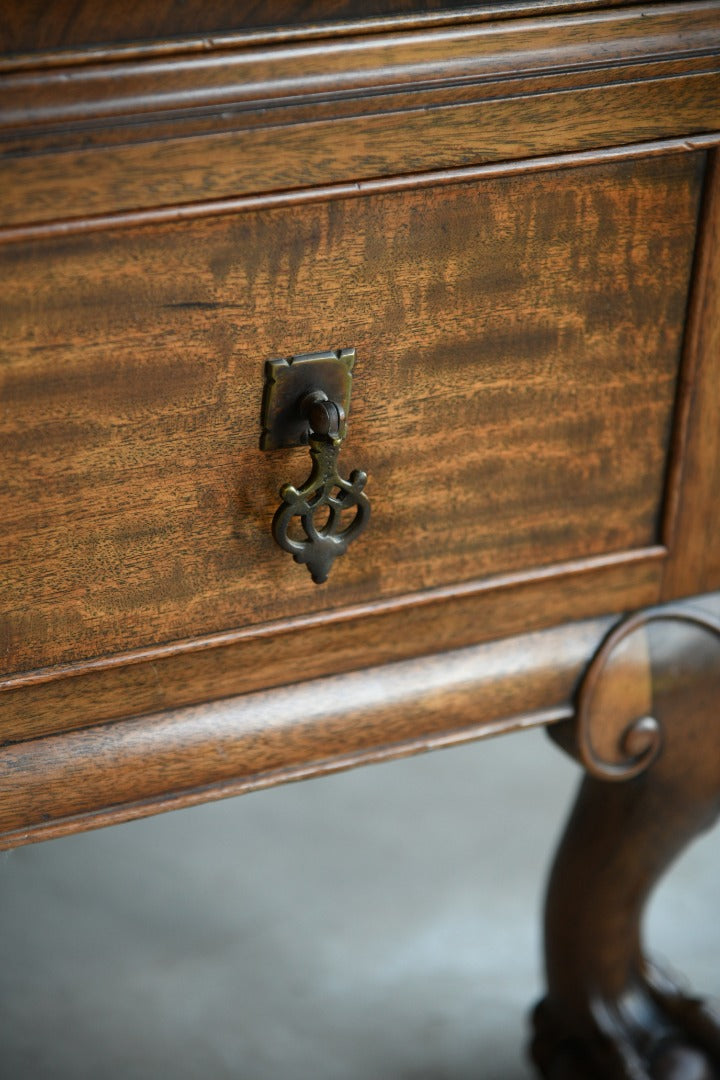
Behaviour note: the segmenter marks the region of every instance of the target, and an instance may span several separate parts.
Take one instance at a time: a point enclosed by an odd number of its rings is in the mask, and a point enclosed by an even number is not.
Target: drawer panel
[[[705,155],[684,154],[275,208],[238,215],[11,245],[2,249],[4,353],[0,433],[3,477],[0,552],[2,571],[2,668],[16,671],[396,596],[409,592],[651,545],[657,540]],[[280,483],[305,479],[307,452],[258,450],[264,361],[270,357],[355,346],[358,358],[343,464],[368,470],[373,516],[369,529],[320,588],[275,545],[269,531]]]

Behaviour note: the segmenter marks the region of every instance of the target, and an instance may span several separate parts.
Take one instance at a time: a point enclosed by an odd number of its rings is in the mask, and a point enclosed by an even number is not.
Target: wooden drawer
[[[583,559],[651,548],[658,544],[667,459],[704,161],[703,153],[688,154],[435,186],[30,244],[4,249],[2,318],[7,340],[2,456],[8,467],[1,528],[7,588],[2,631],[5,672],[33,669],[185,638]],[[263,364],[270,357],[354,345],[358,358],[344,463],[368,470],[373,524],[318,589],[272,542],[270,526],[280,484],[307,474],[307,452],[258,450]]]
[[[718,335],[720,1],[643,6],[580,0],[553,6],[459,6],[354,24],[248,29],[225,36],[122,42],[84,50],[82,21],[38,55],[3,55],[0,35],[0,241],[2,353],[0,404],[0,740],[6,742],[0,844],[116,819],[387,755],[567,717],[580,674],[618,613],[720,588],[718,485],[720,354]],[[319,587],[274,542],[269,531],[281,484],[307,477],[307,450],[259,450],[265,361],[350,346],[358,355],[342,470],[367,470],[371,525]]]
[[[534,1012],[533,1056],[544,1075],[716,1075],[718,1034],[700,1000],[685,998],[640,956],[639,913],[660,869],[718,812],[720,651],[720,134],[720,0],[640,4],[635,0],[291,0],[243,5],[179,0],[150,5],[13,2],[0,26],[0,478],[0,848],[490,735],[543,725],[588,770],[550,878],[545,922],[548,995]],[[318,587],[285,553],[276,508],[309,473],[307,449],[265,451],[260,427],[271,413],[267,360],[351,348],[358,359],[341,468],[369,473],[370,527]],[[313,463],[331,462],[335,448],[314,420]]]

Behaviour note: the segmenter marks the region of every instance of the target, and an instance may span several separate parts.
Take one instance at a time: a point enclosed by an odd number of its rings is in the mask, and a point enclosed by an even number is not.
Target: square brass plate
[[[299,403],[311,390],[323,390],[330,400],[342,405],[346,416],[349,411],[355,350],[351,348],[332,351],[303,354],[284,359],[267,360],[265,367],[265,380],[262,409],[262,430],[260,449],[265,450],[306,445],[308,441],[308,422],[300,412]]]

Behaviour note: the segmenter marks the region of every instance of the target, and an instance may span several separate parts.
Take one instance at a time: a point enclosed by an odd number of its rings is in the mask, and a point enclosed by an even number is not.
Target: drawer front
[[[657,544],[704,163],[699,152],[334,199],[225,216],[28,242],[3,247],[2,489],[2,669],[19,671],[313,613]],[[274,544],[269,530],[280,484],[306,478],[306,450],[259,451],[263,367],[268,358],[352,346],[357,357],[348,436],[340,459],[346,469],[365,468],[374,515],[369,528],[319,587]]]

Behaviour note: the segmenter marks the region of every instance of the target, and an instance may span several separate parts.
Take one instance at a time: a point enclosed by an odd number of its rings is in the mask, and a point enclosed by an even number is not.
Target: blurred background
[[[533,1074],[525,1059],[528,1010],[541,991],[540,916],[546,871],[580,775],[542,732],[534,731],[289,786],[29,847],[0,856],[0,1075],[3,1080],[159,1080],[511,1080],[528,1080]],[[689,977],[699,990],[720,997],[718,897],[720,893],[720,830],[693,846],[654,897],[647,931],[652,956]]]

